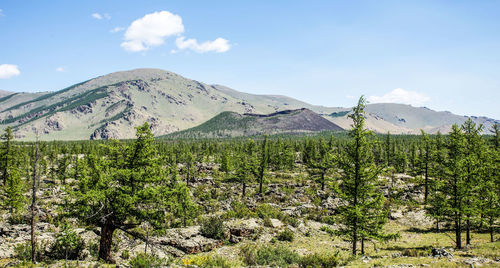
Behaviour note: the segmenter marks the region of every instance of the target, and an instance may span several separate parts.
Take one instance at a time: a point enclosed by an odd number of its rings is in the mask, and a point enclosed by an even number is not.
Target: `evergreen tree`
[[[11,127],[8,127],[5,131],[1,138],[3,140],[1,162],[2,178],[4,185],[0,192],[0,197],[2,202],[2,206],[6,209],[8,209],[12,216],[17,213],[23,206],[26,200],[23,195],[25,186],[21,178],[20,166],[18,152],[17,148],[13,143],[14,136]]]
[[[421,147],[420,157],[420,161],[422,165],[422,169],[419,173],[424,175],[424,202],[427,203],[429,192],[429,175],[431,163],[431,153],[432,155],[431,148],[431,142],[427,134],[422,130],[421,129],[422,149]]]
[[[265,172],[267,168],[269,156],[268,145],[268,138],[266,134],[264,140],[262,144],[261,155],[259,170],[258,178],[259,182],[259,194],[261,194],[262,196],[264,178]]]
[[[87,156],[90,172],[79,181],[78,187],[71,192],[72,199],[68,210],[73,213],[81,220],[89,224],[101,227],[100,237],[99,258],[107,262],[112,262],[111,249],[114,231],[118,229],[125,230],[136,227],[145,222],[160,228],[165,219],[165,208],[169,190],[164,183],[164,178],[157,151],[153,144],[154,139],[148,124],[137,127],[137,139],[126,145],[117,142],[106,146],[102,156],[93,153]]]
[[[457,125],[453,125],[452,130],[449,135],[448,148],[448,156],[444,164],[444,178],[445,182],[441,188],[441,190],[447,198],[445,205],[450,220],[454,223],[456,248],[461,249],[462,247],[462,239],[461,235],[463,227],[462,224],[464,212],[466,211],[464,201],[468,192],[466,181],[464,174],[464,157],[465,143],[464,136],[460,129]]]
[[[308,162],[306,164],[310,176],[318,181],[321,187],[321,190],[324,191],[325,184],[327,180],[328,173],[336,166],[336,158],[333,151],[333,148],[331,147],[321,139],[317,145],[317,149],[313,155],[308,158]]]
[[[482,180],[481,177],[484,173],[480,172],[483,165],[484,160],[482,156],[486,148],[481,135],[482,129],[482,125],[477,126],[470,118],[460,126],[464,136],[464,153],[463,158],[465,183],[464,190],[465,190],[464,197],[464,205],[466,236],[466,244],[471,245],[471,235],[470,235],[472,220],[478,213],[479,199],[478,195]]]
[[[376,184],[380,170],[375,166],[371,149],[372,143],[369,138],[372,133],[365,128],[365,120],[364,116],[365,100],[362,96],[357,105],[349,116],[353,121],[352,129],[349,133],[350,139],[345,149],[339,160],[340,167],[343,171],[343,180],[340,186],[340,196],[348,203],[339,208],[341,221],[344,225],[340,229],[338,233],[346,237],[352,244],[352,254],[357,255],[357,243],[361,241],[361,251],[364,252],[364,241],[367,239],[384,239],[390,237],[382,232],[382,228],[387,219],[387,213],[384,207],[384,199],[382,194],[376,188]]]

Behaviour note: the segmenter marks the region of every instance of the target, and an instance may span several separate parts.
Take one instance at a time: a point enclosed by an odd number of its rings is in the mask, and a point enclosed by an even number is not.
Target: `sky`
[[[285,0],[263,1],[183,1],[153,0],[134,1],[122,0],[78,1],[0,0],[0,90],[19,92],[54,91],[91,78],[117,71],[139,68],[159,68],[177,73],[185,77],[211,84],[221,84],[247,93],[287,95],[316,105],[352,107],[362,94],[371,102],[396,102],[428,107],[435,110],[447,110],[460,115],[479,115],[500,119],[500,1],[424,1],[304,1]]]

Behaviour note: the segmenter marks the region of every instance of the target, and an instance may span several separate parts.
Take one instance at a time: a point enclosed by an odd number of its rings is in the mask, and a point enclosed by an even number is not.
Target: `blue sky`
[[[262,94],[283,94],[315,104],[330,106],[353,106],[360,95],[365,94],[373,102],[395,101],[468,115],[483,115],[500,119],[500,17],[500,1],[252,1],[111,1],[30,1],[1,0],[0,5],[0,89],[12,91],[38,91],[57,90],[87,79],[115,71],[146,67],[161,68],[204,82],[222,84],[241,91]]]

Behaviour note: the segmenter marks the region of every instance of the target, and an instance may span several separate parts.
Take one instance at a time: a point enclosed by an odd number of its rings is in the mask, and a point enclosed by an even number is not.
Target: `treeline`
[[[1,185],[0,192],[2,210],[9,214],[11,222],[24,222],[28,216],[34,229],[38,218],[37,188],[57,185],[63,187],[65,194],[60,205],[59,221],[69,218],[76,218],[87,225],[100,227],[99,258],[111,262],[111,249],[114,231],[121,230],[147,242],[150,235],[162,233],[165,229],[192,224],[193,220],[205,211],[196,204],[190,185],[197,177],[204,176],[203,167],[208,166],[227,181],[241,184],[242,196],[248,195],[247,187],[257,184],[256,194],[261,195],[271,174],[283,172],[307,171],[308,178],[317,183],[319,190],[339,197],[344,201],[339,208],[337,218],[342,227],[335,233],[351,241],[353,254],[364,253],[365,241],[384,241],[397,238],[398,234],[383,232],[383,227],[389,218],[391,202],[397,202],[392,186],[387,197],[381,189],[391,182],[381,178],[390,178],[396,173],[406,173],[419,178],[418,185],[424,192],[421,204],[436,221],[436,232],[445,223],[454,227],[456,248],[462,248],[462,232],[465,231],[465,244],[471,244],[471,230],[488,230],[493,240],[500,213],[500,128],[496,124],[489,135],[482,135],[483,129],[469,120],[461,126],[454,125],[449,135],[429,135],[423,132],[419,135],[377,135],[366,129],[364,114],[365,101],[362,97],[349,116],[353,121],[352,130],[335,136],[323,137],[265,137],[253,139],[181,141],[155,140],[147,124],[137,127],[137,139],[125,141],[31,142],[16,142],[9,127],[2,137],[0,164]],[[138,234],[132,231],[139,226],[148,226],[146,233]],[[32,261],[37,260],[32,242]]]

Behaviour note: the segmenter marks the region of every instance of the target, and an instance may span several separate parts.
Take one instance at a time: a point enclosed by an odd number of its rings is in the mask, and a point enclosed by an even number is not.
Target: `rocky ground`
[[[245,198],[241,198],[241,188],[239,184],[229,183],[207,176],[191,180],[191,187],[199,205],[206,208],[201,218],[211,215],[218,215],[224,219],[224,238],[219,240],[206,237],[201,233],[199,222],[185,228],[173,228],[160,235],[151,234],[148,238],[147,249],[144,239],[139,239],[130,234],[117,230],[114,239],[113,254],[118,266],[129,266],[132,258],[140,253],[146,252],[164,260],[163,266],[218,266],[208,261],[218,258],[222,260],[220,266],[248,266],[243,251],[244,247],[285,246],[301,256],[338,252],[339,265],[362,267],[425,267],[500,266],[500,241],[490,243],[488,233],[473,233],[473,244],[460,251],[454,250],[451,229],[435,234],[432,219],[428,218],[418,202],[422,197],[421,189],[412,183],[413,177],[401,174],[396,176],[395,186],[402,192],[397,203],[391,209],[390,221],[386,226],[387,232],[400,232],[401,238],[384,243],[367,243],[367,253],[357,258],[350,257],[349,244],[333,233],[340,223],[335,221],[336,208],[342,201],[331,192],[318,190],[315,184],[295,173],[295,183],[285,182],[280,178],[284,174],[270,174],[274,178],[265,188],[265,195],[261,196],[250,190]],[[41,245],[41,251],[48,252],[62,228],[54,219],[58,212],[56,204],[61,202],[62,188],[54,185],[45,185],[38,195],[42,197],[42,204],[40,208],[40,221],[37,225],[37,238]],[[7,217],[7,213],[3,213],[0,225],[0,266],[23,266],[16,248],[30,240],[30,227],[25,220],[19,219],[15,222]],[[93,267],[100,264],[96,261],[97,247],[99,239],[99,228],[84,226],[73,219],[72,228],[84,241],[85,247],[80,253],[77,261],[68,261],[72,266]],[[293,239],[289,241],[281,241],[280,236],[285,229],[293,232]],[[65,261],[46,261],[41,266],[63,266]],[[383,189],[387,197],[394,190],[387,187]],[[246,204],[246,209],[239,209],[240,204]],[[256,189],[256,185],[249,185],[247,189]]]

